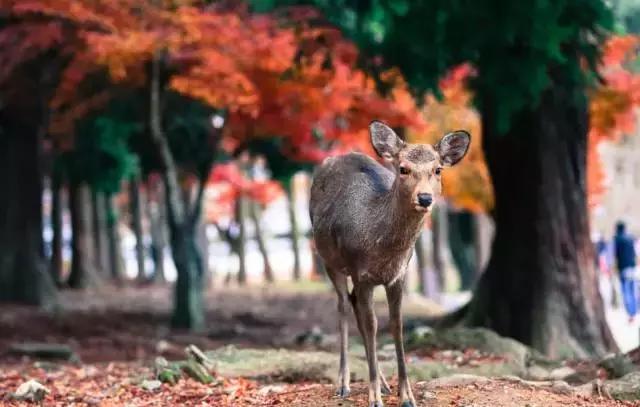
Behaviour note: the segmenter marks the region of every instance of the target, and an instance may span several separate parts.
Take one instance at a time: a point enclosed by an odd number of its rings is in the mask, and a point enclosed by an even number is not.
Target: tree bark
[[[117,282],[121,282],[123,277],[124,264],[123,262],[121,248],[121,241],[118,226],[119,215],[114,201],[115,197],[111,195],[107,195],[105,198],[106,203],[105,208],[106,216],[107,241],[109,261],[111,278]]]
[[[164,198],[162,198],[163,192],[163,186],[161,182],[151,182],[150,189],[148,196],[148,203],[146,207],[148,211],[147,215],[150,223],[151,245],[151,252],[154,264],[154,272],[153,279],[157,282],[166,282],[166,278],[164,266],[164,250],[166,246],[166,219]]]
[[[468,324],[487,327],[529,345],[553,357],[600,355],[616,347],[606,322],[594,266],[590,238],[586,194],[586,157],[588,116],[586,101],[575,96],[576,89],[567,91],[557,84],[546,91],[538,107],[515,118],[507,135],[494,134],[493,101],[483,99],[483,147],[493,182],[496,205],[495,212],[496,232],[490,261],[477,286],[465,320]]]
[[[204,328],[205,317],[202,287],[203,268],[202,261],[195,239],[195,225],[200,215],[206,179],[211,165],[202,171],[199,188],[193,207],[189,208],[182,198],[180,186],[178,180],[178,170],[165,133],[162,127],[161,104],[161,89],[160,72],[161,56],[157,54],[153,57],[151,67],[150,102],[149,116],[151,140],[157,150],[157,155],[162,165],[162,174],[164,185],[170,237],[170,243],[177,272],[172,327],[198,331]]]
[[[437,295],[446,290],[448,285],[447,272],[447,268],[451,267],[452,260],[448,240],[448,216],[446,203],[438,203],[433,211],[432,218],[432,255],[433,269],[436,277],[433,281],[438,285],[434,291]]]
[[[424,239],[424,232],[421,232],[418,236],[415,245],[416,261],[417,267],[418,285],[420,294],[426,297],[429,293],[428,274],[428,268],[425,250]]]
[[[63,277],[63,205],[61,172],[58,169],[54,168],[52,176],[51,192],[52,196],[51,218],[52,234],[52,238],[50,271],[52,279],[57,286],[62,285]]]
[[[83,289],[95,283],[96,276],[93,237],[91,225],[91,206],[90,189],[87,184],[77,184],[71,183],[69,190],[69,196],[72,230],[72,261],[71,270],[68,281],[69,287],[77,289]]]
[[[474,218],[472,213],[465,211],[450,209],[447,211],[448,225],[448,242],[454,264],[458,272],[460,279],[460,290],[470,290],[474,284],[477,278],[476,269],[476,258],[474,240]]]
[[[288,200],[288,212],[290,223],[290,227],[292,250],[294,259],[293,272],[293,277],[294,281],[299,281],[301,278],[301,266],[299,242],[300,237],[296,210],[295,205],[296,201],[294,183],[293,177],[286,182],[285,188]]]
[[[56,291],[44,257],[42,229],[43,224],[42,213],[42,175],[40,155],[42,135],[42,122],[37,115],[33,116],[19,110],[10,113],[7,108],[4,112],[0,109],[0,187],[2,191],[0,195],[0,278],[0,301],[8,301],[50,307],[56,304]]]
[[[263,231],[260,222],[259,209],[258,204],[254,202],[250,202],[249,210],[251,219],[254,224],[255,230],[255,236],[258,246],[260,252],[263,258],[264,268],[263,267],[264,274],[264,278],[266,282],[271,283],[274,281],[273,271],[271,265]]]
[[[106,275],[109,271],[110,266],[109,261],[109,256],[107,248],[107,228],[105,216],[106,216],[105,200],[103,192],[92,190],[92,216],[93,226],[92,228],[94,244],[94,250],[97,267],[102,275]]]
[[[147,280],[145,269],[145,257],[144,236],[142,220],[141,188],[138,176],[136,176],[130,179],[129,184],[129,196],[131,219],[131,224],[136,241],[135,247],[136,261],[138,267],[137,278],[138,282],[145,283]]]
[[[239,195],[236,201],[235,208],[235,220],[238,228],[237,233],[235,250],[238,256],[239,264],[238,274],[237,278],[240,285],[245,285],[247,281],[246,266],[246,252],[245,254],[246,244],[245,219],[245,215],[246,199],[241,195]]]

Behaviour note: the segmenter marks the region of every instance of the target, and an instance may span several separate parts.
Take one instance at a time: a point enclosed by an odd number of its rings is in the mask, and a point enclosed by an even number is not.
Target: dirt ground
[[[241,406],[352,407],[367,406],[367,388],[365,382],[353,383],[351,396],[346,399],[336,398],[333,385],[319,383],[265,384],[240,378],[234,379],[220,379],[212,385],[204,385],[191,380],[183,380],[172,386],[165,384],[155,391],[147,391],[137,384],[151,373],[149,369],[135,362],[96,364],[79,367],[68,365],[50,372],[20,364],[5,367],[0,374],[0,406],[25,406],[29,404],[11,400],[9,395],[27,378],[36,378],[50,390],[42,405],[47,406],[99,406],[103,407],[120,406]],[[428,390],[426,382],[414,383],[413,389],[418,405],[425,407],[497,407],[543,407],[596,406],[601,407],[640,406],[639,402],[626,402],[597,397],[587,397],[557,393],[503,380],[492,380],[484,383],[452,386]],[[398,406],[398,399],[394,396],[384,396],[385,406]],[[395,390],[395,383],[391,380],[391,385]]]
[[[19,385],[30,379],[36,379],[50,390],[43,402],[44,406],[305,406],[366,406],[367,385],[362,381],[353,382],[351,396],[344,400],[335,397],[333,384],[300,378],[284,384],[256,378],[218,376],[213,384],[204,385],[191,379],[182,379],[176,385],[163,384],[155,390],[144,389],[143,380],[153,379],[152,360],[159,354],[170,360],[184,358],[184,346],[193,344],[203,349],[214,349],[231,344],[239,348],[286,348],[295,350],[304,347],[296,340],[313,330],[335,335],[335,297],[329,289],[318,284],[309,286],[253,288],[248,289],[226,288],[211,291],[208,295],[207,331],[197,334],[173,331],[168,328],[172,294],[168,287],[124,288],[107,288],[92,292],[63,292],[61,296],[62,311],[52,314],[25,307],[4,305],[0,314],[0,406],[26,405],[10,398]],[[640,406],[640,403],[622,402],[604,398],[563,394],[502,379],[492,379],[481,383],[433,388],[426,382],[413,383],[414,394],[420,406],[492,407],[497,406],[540,407],[567,406]],[[43,363],[11,354],[10,345],[29,341],[66,344],[80,357],[81,363]],[[410,298],[405,309],[405,318],[432,316],[440,311],[437,306],[425,300]],[[381,297],[377,304],[381,334],[385,333],[387,323],[385,302]],[[410,353],[411,358],[445,359],[445,353],[427,351]],[[395,406],[399,401],[393,396],[387,396],[384,405]],[[481,356],[482,363],[494,363],[493,359]],[[351,323],[352,333],[356,335],[355,323]]]
[[[85,292],[63,291],[60,297],[62,311],[55,314],[47,313],[28,307],[3,305],[0,315],[0,362],[16,361],[8,352],[10,344],[31,341],[68,344],[84,362],[128,361],[146,359],[156,356],[159,350],[168,359],[183,356],[184,345],[194,344],[203,349],[211,349],[230,344],[240,347],[295,347],[297,337],[315,329],[328,334],[335,334],[337,329],[335,294],[322,283],[309,283],[305,285],[239,288],[227,287],[213,290],[207,294],[207,331],[197,334],[169,330],[169,323],[172,295],[169,287],[120,288],[106,287],[99,291]],[[428,316],[438,312],[439,308],[430,301],[416,298],[408,301],[404,311],[406,316]],[[381,332],[385,331],[387,322],[385,300],[380,298],[377,305]],[[352,335],[357,335],[356,321],[351,322]]]

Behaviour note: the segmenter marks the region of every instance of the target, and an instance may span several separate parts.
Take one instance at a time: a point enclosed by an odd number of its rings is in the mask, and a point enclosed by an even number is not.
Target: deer
[[[401,407],[417,407],[408,378],[403,341],[403,327],[401,311],[405,275],[415,242],[423,226],[425,218],[442,189],[441,174],[443,169],[459,163],[467,153],[471,138],[468,132],[460,130],[445,134],[436,145],[406,143],[387,125],[375,119],[368,127],[373,148],[385,165],[364,154],[356,152],[326,158],[315,170],[311,186],[309,208],[315,247],[325,266],[326,272],[337,294],[340,356],[336,395],[345,399],[350,393],[350,373],[347,356],[348,340],[348,301],[353,309],[359,332],[364,342],[369,378],[368,395],[369,407],[383,407],[382,394],[392,394],[389,385],[378,366],[376,346],[377,320],[374,310],[373,293],[375,287],[381,285],[385,288],[389,311],[389,329],[394,339],[397,361],[399,403]],[[349,278],[352,286],[350,294],[348,287]]]

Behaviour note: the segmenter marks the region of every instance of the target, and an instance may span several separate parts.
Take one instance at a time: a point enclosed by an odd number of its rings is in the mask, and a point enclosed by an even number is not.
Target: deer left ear
[[[470,143],[470,134],[463,130],[459,130],[447,134],[436,144],[435,149],[439,153],[441,162],[442,162],[443,166],[449,167],[456,164],[465,156],[468,151]]]

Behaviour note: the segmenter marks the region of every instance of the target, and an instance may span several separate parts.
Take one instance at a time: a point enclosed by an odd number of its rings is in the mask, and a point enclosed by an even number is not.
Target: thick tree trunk
[[[150,190],[148,196],[148,203],[146,207],[148,211],[147,215],[150,223],[151,247],[151,253],[154,264],[154,272],[153,279],[157,282],[166,282],[166,278],[164,266],[165,257],[164,252],[167,243],[166,234],[166,220],[165,205],[163,197],[163,186],[161,182],[153,182],[150,186]]]
[[[51,214],[52,239],[51,250],[50,270],[51,276],[55,284],[59,286],[62,285],[63,277],[63,200],[61,176],[60,171],[54,169],[53,172],[51,190],[52,199]]]
[[[294,182],[292,177],[285,185],[288,201],[288,211],[290,223],[290,227],[292,250],[294,259],[293,272],[293,277],[294,281],[299,281],[301,278],[301,264],[299,242],[300,238],[296,208],[296,202]]]
[[[92,228],[94,244],[94,250],[97,267],[101,274],[106,275],[109,271],[110,266],[109,261],[109,254],[107,248],[107,228],[105,216],[106,216],[105,199],[103,193],[94,190],[92,193],[92,218],[93,224]]]
[[[72,261],[71,270],[68,281],[69,287],[79,289],[85,288],[96,282],[95,257],[94,252],[93,237],[91,225],[91,204],[90,189],[87,184],[81,184],[79,185],[71,183],[69,190],[69,196],[72,230]]]
[[[235,210],[235,219],[237,228],[237,235],[235,238],[235,250],[237,254],[239,263],[238,275],[237,277],[239,285],[245,285],[247,281],[246,266],[246,254],[245,252],[246,246],[245,215],[246,199],[241,195],[236,199]]]
[[[258,246],[260,252],[262,256],[264,265],[263,272],[264,270],[264,278],[266,282],[270,283],[274,281],[273,271],[271,265],[263,231],[260,222],[259,208],[257,203],[253,202],[250,202],[249,205],[250,216],[254,224],[255,230],[255,236]]]
[[[42,179],[40,153],[41,133],[39,128],[41,124],[37,117],[31,117],[22,112],[9,112],[0,110],[0,187],[2,191],[0,195],[0,278],[0,301],[7,301],[46,306],[54,306],[56,299],[55,288],[44,257],[42,229]]]
[[[586,101],[579,102],[556,85],[544,95],[537,109],[514,118],[511,130],[505,135],[494,134],[492,103],[483,103],[483,146],[492,178],[496,201],[496,233],[489,265],[479,282],[465,320],[468,324],[488,327],[499,333],[516,339],[554,357],[573,355],[581,356],[602,354],[615,346],[607,325],[593,262],[586,198],[586,149],[588,119]]]
[[[107,195],[105,198],[106,231],[108,252],[111,278],[116,282],[120,282],[123,277],[124,264],[122,256],[120,235],[118,227],[119,223],[119,215],[114,201],[115,197],[111,195]]]
[[[136,261],[138,267],[137,278],[138,281],[143,283],[147,281],[145,270],[145,257],[144,236],[142,220],[142,204],[140,183],[138,177],[132,177],[129,182],[129,196],[131,220],[131,225],[136,241],[135,247]]]

